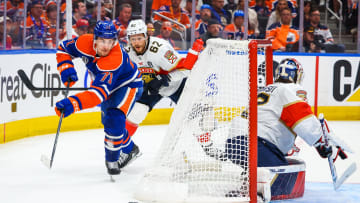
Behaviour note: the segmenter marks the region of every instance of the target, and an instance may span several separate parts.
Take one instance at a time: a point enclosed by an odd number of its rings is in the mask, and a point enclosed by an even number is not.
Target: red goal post
[[[173,112],[167,133],[153,162],[140,182],[134,197],[142,201],[163,202],[256,202],[257,192],[257,90],[272,82],[272,55],[271,42],[263,40],[237,41],[218,39],[210,39],[202,52],[187,81],[182,94]]]

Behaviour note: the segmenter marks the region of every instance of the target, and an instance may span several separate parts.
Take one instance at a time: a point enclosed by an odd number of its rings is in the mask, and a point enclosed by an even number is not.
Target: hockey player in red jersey
[[[142,74],[144,82],[144,90],[142,96],[135,104],[126,121],[126,128],[132,136],[133,135],[141,122],[145,119],[147,113],[151,111],[154,105],[160,101],[164,97],[170,98],[173,102],[177,103],[184,87],[187,76],[189,72],[192,68],[196,61],[199,53],[203,47],[203,43],[200,39],[194,42],[192,49],[189,49],[188,54],[186,58],[182,58],[167,41],[159,38],[147,35],[147,27],[143,21],[140,19],[131,21],[127,29],[128,40],[129,42],[128,46],[125,48],[131,58],[137,65]]]
[[[82,110],[94,107],[101,103],[102,121],[104,126],[105,136],[105,163],[109,174],[112,175],[120,174],[121,168],[139,155],[139,149],[131,139],[131,137],[125,128],[125,122],[126,118],[137,98],[141,95],[143,84],[140,71],[137,68],[136,64],[131,61],[128,55],[119,45],[117,39],[117,32],[115,27],[112,22],[104,21],[98,21],[94,30],[94,34],[86,34],[79,37],[61,42],[58,48],[56,56],[58,64],[57,68],[60,73],[62,82],[67,86],[72,86],[78,79],[72,59],[79,57],[84,61],[88,70],[93,80],[89,90],[75,94],[57,102],[55,109],[56,113],[60,116],[62,111],[65,117]]]

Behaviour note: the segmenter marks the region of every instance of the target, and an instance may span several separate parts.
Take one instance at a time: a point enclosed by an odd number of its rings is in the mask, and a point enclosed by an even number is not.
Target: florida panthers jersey
[[[309,104],[303,99],[304,93],[306,99],[306,93],[299,85],[295,84],[275,83],[264,88],[258,95],[258,136],[267,140],[274,144],[285,154],[291,149],[294,144],[296,136],[299,136],[310,145],[312,145],[321,138],[321,126],[319,122],[312,112]]]
[[[131,59],[135,62],[139,69],[142,74],[143,82],[147,83],[154,79],[157,74],[167,74],[170,78],[169,86],[160,88],[159,93],[163,96],[170,96],[178,89],[181,84],[182,80],[189,74],[189,70],[183,70],[175,69],[177,65],[181,60],[181,57],[168,42],[162,39],[155,37],[150,37],[146,46],[146,49],[143,55],[138,55],[133,48],[129,45],[125,49],[128,53]]]
[[[108,56],[104,57],[98,57],[93,45],[94,36],[91,34],[86,34],[74,39],[66,40],[62,41],[59,46],[56,54],[58,65],[58,69],[60,72],[64,69],[74,66],[72,60],[74,58],[80,57],[85,63],[88,70],[93,77],[93,81],[89,89],[89,90],[79,93],[75,95],[80,106],[78,110],[80,110],[93,107],[101,103],[109,98],[113,92],[124,86],[128,86],[132,88],[141,87],[143,84],[141,79],[141,75],[135,64],[130,59],[127,53],[117,44],[113,47]]]

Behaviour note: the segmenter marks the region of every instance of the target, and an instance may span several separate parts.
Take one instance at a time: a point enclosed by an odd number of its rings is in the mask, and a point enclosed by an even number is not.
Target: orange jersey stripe
[[[90,91],[86,91],[79,93],[74,96],[77,96],[80,101],[81,101],[82,109],[92,108],[101,103],[101,101],[96,94]]]
[[[136,88],[131,88],[130,91],[127,96],[126,101],[118,108],[126,115],[127,115],[131,105],[135,97],[137,90]]]
[[[65,61],[69,60],[67,61],[72,61],[72,59],[70,55],[69,54],[61,53],[56,53],[56,57],[57,63],[61,63],[61,62]]]
[[[311,110],[311,107],[306,102],[302,101],[296,101],[295,103],[291,103],[288,105],[284,106],[280,119],[285,123],[285,125],[291,128],[295,127],[295,124],[305,118],[313,114]]]
[[[119,145],[125,143],[129,140],[131,136],[127,136],[126,140],[115,141],[107,139],[108,138],[105,138],[105,142],[110,142],[114,144],[115,145]]]
[[[105,101],[107,99],[107,95],[105,91],[101,88],[96,86],[92,86],[90,87],[96,89],[100,91],[104,98]]]

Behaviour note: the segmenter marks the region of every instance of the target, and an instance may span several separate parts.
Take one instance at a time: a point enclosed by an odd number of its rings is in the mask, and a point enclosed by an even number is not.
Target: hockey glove
[[[69,87],[73,86],[78,79],[77,74],[72,64],[71,64],[66,63],[59,66],[58,69],[60,71],[61,79],[64,85],[67,86],[69,85],[66,83],[70,82]]]
[[[168,75],[165,75],[161,74],[163,75],[158,75],[152,80],[147,84],[148,90],[150,95],[155,95],[159,93],[159,89],[162,87],[166,87],[169,86],[169,82],[170,80]]]
[[[325,144],[325,140],[323,136],[314,144],[314,146],[322,158],[326,158],[330,156],[334,163],[339,155],[341,159],[346,159],[347,157],[346,153],[344,151],[341,147],[333,145],[330,140],[328,145]]]
[[[332,147],[327,145],[326,146],[325,140],[323,136],[321,136],[319,140],[314,144],[314,146],[318,152],[319,154],[322,158],[326,158],[332,154]]]
[[[74,98],[76,97],[71,96],[71,97],[66,98],[56,103],[55,111],[58,116],[60,117],[62,112],[65,114],[62,116],[66,117],[70,115],[75,112],[79,111],[80,110],[78,101]]]

